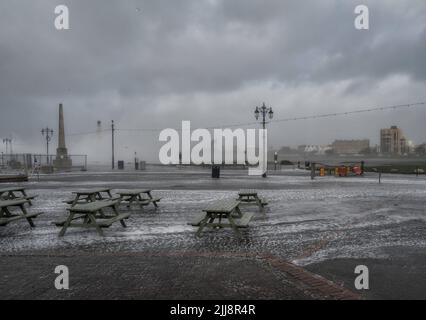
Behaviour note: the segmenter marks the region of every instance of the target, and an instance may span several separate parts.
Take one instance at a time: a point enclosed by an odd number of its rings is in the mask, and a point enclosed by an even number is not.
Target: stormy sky
[[[57,111],[59,102],[64,104],[68,147],[71,154],[88,154],[90,160],[109,162],[110,131],[97,132],[97,121],[101,121],[101,130],[108,130],[111,120],[115,120],[117,128],[117,158],[130,161],[136,151],[142,160],[158,161],[158,129],[179,128],[182,120],[191,120],[194,129],[253,122],[254,107],[264,102],[273,107],[276,119],[355,110],[369,107],[426,101],[426,2],[422,0],[399,1],[395,0],[354,1],[350,0],[178,0],[89,0],[2,0],[0,4],[0,138],[13,137],[15,152],[45,153],[45,145],[40,129],[47,126],[57,130]],[[303,144],[329,144],[335,139],[371,139],[373,145],[379,141],[379,128],[394,125],[402,127],[408,138],[417,143],[426,142],[426,106],[414,108],[326,119],[270,123],[269,144],[274,147]],[[370,8],[370,30],[356,30],[354,26],[354,8],[361,3]],[[54,24],[56,5],[66,4],[70,11],[70,30],[56,31]],[[52,144],[56,147],[56,133]]]

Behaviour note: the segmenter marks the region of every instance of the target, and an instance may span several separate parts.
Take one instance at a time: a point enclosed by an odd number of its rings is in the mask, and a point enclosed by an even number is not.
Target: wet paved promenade
[[[311,181],[306,173],[292,170],[272,175],[267,179],[247,177],[245,171],[225,171],[222,180],[212,180],[207,170],[172,170],[168,172],[153,169],[143,173],[110,173],[104,172],[43,176],[26,184],[32,194],[39,194],[33,210],[47,212],[36,221],[37,228],[31,231],[25,223],[17,223],[0,229],[0,268],[2,272],[0,283],[2,298],[56,298],[58,293],[52,287],[54,277],[52,265],[66,264],[75,272],[74,289],[61,298],[92,298],[98,296],[108,298],[172,298],[193,299],[200,294],[205,298],[244,299],[268,299],[327,298],[327,285],[320,291],[311,290],[314,274],[318,274],[353,292],[354,267],[362,261],[373,269],[372,283],[376,284],[370,291],[361,293],[364,298],[426,298],[426,285],[421,284],[426,278],[425,254],[426,238],[425,204],[426,182],[425,177],[385,175],[380,186],[375,175],[358,178],[339,179],[328,177]],[[100,239],[95,232],[84,230],[70,230],[64,239],[57,238],[59,230],[50,223],[64,217],[66,206],[62,201],[68,199],[75,189],[102,187],[119,189],[148,188],[155,190],[154,195],[163,197],[158,210],[148,209],[143,213],[134,210],[125,230],[118,224],[105,231],[105,238]],[[239,188],[256,188],[269,201],[270,206],[264,215],[258,213],[241,240],[236,239],[231,230],[205,232],[201,238],[194,237],[195,229],[187,225],[209,202],[236,196]],[[299,281],[287,268],[282,269],[287,262],[312,272]],[[271,264],[264,256],[271,256],[278,260]],[[256,207],[247,207],[243,210],[256,212]],[[240,265],[240,273],[230,272]],[[221,254],[232,256],[218,258]],[[378,276],[374,280],[374,270]]]

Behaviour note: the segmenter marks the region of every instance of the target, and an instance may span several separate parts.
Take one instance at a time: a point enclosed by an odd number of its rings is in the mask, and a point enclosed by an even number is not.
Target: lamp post
[[[268,115],[270,120],[271,119],[272,119],[274,114],[273,109],[270,107],[266,107],[265,103],[260,107],[256,107],[255,112],[254,112],[256,120],[259,120],[259,117],[261,117],[263,130],[266,130],[267,118]],[[267,146],[265,146],[265,131],[263,131],[263,145],[266,150],[266,152],[263,152],[264,159],[263,163],[266,164],[266,168],[264,168],[264,174],[262,175],[265,179],[267,177]]]
[[[139,170],[139,165],[137,156],[137,152],[135,150],[134,154],[134,158],[135,168],[136,171]]]
[[[42,135],[46,138],[47,153],[47,164],[50,164],[49,153],[49,144],[53,136],[54,131],[51,129],[47,127],[46,128],[41,130]]]
[[[112,170],[116,169],[115,168],[115,127],[114,120],[112,120],[111,123],[111,129],[112,147]]]

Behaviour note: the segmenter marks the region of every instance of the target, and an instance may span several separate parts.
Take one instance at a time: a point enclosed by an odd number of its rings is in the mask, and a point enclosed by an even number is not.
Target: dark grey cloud
[[[145,1],[141,0],[105,1],[6,0],[0,3],[0,135],[14,134],[24,148],[44,150],[38,131],[44,125],[56,126],[56,104],[64,102],[66,110],[68,132],[92,132],[98,119],[106,126],[113,118],[121,128],[162,128],[178,126],[181,120],[191,120],[198,126],[252,121],[252,108],[265,100],[274,106],[278,117],[323,113],[380,104],[395,104],[425,99],[426,61],[426,4],[423,0],[399,1],[395,0],[363,1],[370,9],[371,30],[359,31],[354,28],[354,8],[361,2],[353,0],[344,1],[220,0]],[[420,109],[415,113],[379,114],[338,121],[332,119],[306,123],[274,124],[270,134],[272,144],[326,143],[335,138],[377,138],[379,127],[395,123],[407,126],[408,134],[418,142],[425,140],[422,118],[426,113]],[[157,137],[155,133],[131,133],[122,131],[121,136],[124,156],[130,155],[133,149],[148,151],[145,158],[156,159]],[[58,32],[54,27],[54,7],[59,4],[69,5],[71,30]],[[93,153],[94,136],[69,136],[69,143],[75,153],[85,152]],[[108,136],[96,139],[96,156],[103,157],[108,147]]]

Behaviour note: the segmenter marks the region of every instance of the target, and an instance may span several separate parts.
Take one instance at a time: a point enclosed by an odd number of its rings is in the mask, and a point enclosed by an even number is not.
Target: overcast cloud
[[[331,0],[257,0],[119,0],[72,0],[5,0],[0,3],[0,137],[14,136],[16,152],[45,152],[40,129],[47,126],[57,129],[57,109],[60,102],[65,105],[66,127],[68,134],[95,131],[98,119],[105,130],[115,120],[119,129],[149,129],[179,127],[182,120],[191,120],[194,128],[253,121],[253,108],[264,101],[273,107],[277,118],[284,118],[357,109],[372,106],[382,106],[426,100],[426,1],[377,0],[373,1]],[[378,142],[379,128],[396,124],[403,128],[407,136],[417,143],[426,141],[425,121],[426,107],[399,111],[357,115],[350,117],[271,124],[269,134],[271,146],[330,143],[335,139],[370,138],[373,144]],[[118,157],[129,161],[136,150],[142,159],[150,161],[158,160],[158,132],[117,131]],[[91,160],[108,160],[110,133],[67,136],[70,154],[88,153]],[[354,28],[354,9],[360,3],[370,7],[370,31],[359,31]],[[69,7],[71,30],[59,31],[54,28],[54,7],[62,3]]]

